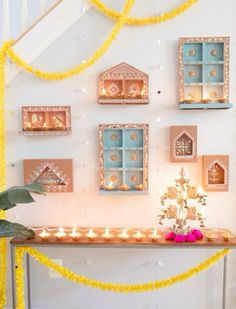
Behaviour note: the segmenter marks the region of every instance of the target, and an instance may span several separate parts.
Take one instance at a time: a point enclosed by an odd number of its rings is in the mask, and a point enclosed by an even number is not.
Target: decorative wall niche
[[[171,126],[170,129],[170,158],[171,162],[196,162],[197,160],[197,126]]]
[[[229,170],[228,172],[229,166],[229,156],[227,155],[209,155],[207,156],[203,156],[202,164],[203,174],[203,187],[205,191],[228,191],[228,180]]]
[[[188,37],[186,38],[179,38],[179,89],[180,109],[226,109],[232,107],[232,105],[229,101],[229,37]]]
[[[101,104],[145,104],[149,103],[148,75],[124,62],[111,68],[107,70],[99,75],[98,86],[98,102]]]
[[[100,152],[99,162],[100,170],[99,174],[100,180],[100,192],[106,192],[116,194],[121,191],[126,194],[130,193],[139,194],[147,194],[148,188],[148,161],[149,129],[148,124],[101,124],[99,127],[99,139],[100,147],[99,154]]]
[[[44,185],[47,192],[73,192],[73,186],[72,163],[72,159],[28,159],[23,161],[24,169],[24,180],[25,184],[30,184],[36,182],[38,182]]]
[[[71,134],[71,113],[70,106],[22,106],[22,130],[19,134],[26,135],[67,135]]]

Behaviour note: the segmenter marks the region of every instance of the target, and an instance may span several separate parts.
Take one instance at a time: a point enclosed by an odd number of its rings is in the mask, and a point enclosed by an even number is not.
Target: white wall
[[[22,72],[6,89],[7,110],[15,111],[13,115],[7,114],[7,185],[23,184],[22,160],[26,158],[72,158],[74,162],[74,194],[49,194],[45,197],[38,197],[35,204],[17,207],[9,212],[9,218],[28,225],[71,226],[76,223],[80,226],[120,226],[149,227],[157,225],[157,216],[160,206],[158,192],[172,184],[183,164],[169,163],[169,125],[198,124],[198,162],[183,165],[195,185],[201,184],[201,154],[230,154],[230,183],[229,192],[217,193],[210,193],[207,202],[207,227],[226,227],[235,232],[236,171],[234,167],[236,148],[235,109],[210,111],[180,111],[177,107],[178,99],[177,40],[179,36],[207,36],[230,35],[231,41],[230,77],[231,82],[230,91],[231,102],[236,103],[236,63],[234,55],[236,51],[235,21],[233,13],[236,8],[236,1],[202,0],[187,12],[175,19],[158,25],[142,27],[125,27],[106,55],[94,66],[81,75],[68,80],[51,82],[37,79]],[[89,289],[58,279],[49,279],[47,270],[35,264],[33,271],[33,308],[47,309],[58,308],[68,309],[75,308],[101,309],[114,308],[166,308],[216,309],[221,308],[221,295],[222,263],[208,271],[189,281],[168,289],[143,295],[118,295]],[[149,168],[150,194],[146,196],[98,196],[98,138],[97,125],[101,123],[119,123],[121,122],[142,122],[150,124],[150,155]],[[65,265],[92,277],[120,282],[138,282],[161,278],[180,272],[212,253],[199,250],[113,250],[109,249],[67,250],[51,250],[46,252],[55,258],[62,257]],[[76,65],[93,53],[111,30],[113,22],[99,14],[94,10],[90,10],[88,14],[72,27],[32,64],[38,68],[54,71],[63,71]],[[102,106],[97,103],[97,77],[100,72],[124,60],[148,73],[150,78],[150,104],[141,106]],[[72,105],[73,135],[64,137],[33,137],[17,136],[21,127],[20,109],[22,105]],[[184,1],[172,1],[168,4],[157,1],[139,1],[131,13],[141,16],[167,10]],[[235,258],[230,258],[230,275],[227,292],[228,309],[236,308]],[[115,7],[121,7],[121,1],[117,1]],[[191,295],[191,299],[186,300],[186,295]],[[81,88],[86,88],[86,93],[82,92]],[[106,2],[113,5],[113,1]]]

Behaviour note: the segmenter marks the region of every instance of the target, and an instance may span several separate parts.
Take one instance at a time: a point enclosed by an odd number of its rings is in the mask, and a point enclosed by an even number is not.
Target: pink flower
[[[192,231],[192,235],[194,235],[197,240],[202,240],[203,239],[203,235],[201,231],[197,229],[193,229]]]
[[[189,242],[194,242],[198,239],[194,236],[196,235],[191,234],[187,234],[186,237],[186,241]]]
[[[174,240],[176,236],[177,235],[173,232],[170,232],[166,234],[165,239],[168,240]]]
[[[181,243],[186,241],[186,236],[183,234],[180,234],[176,235],[176,237],[174,239],[176,243]]]

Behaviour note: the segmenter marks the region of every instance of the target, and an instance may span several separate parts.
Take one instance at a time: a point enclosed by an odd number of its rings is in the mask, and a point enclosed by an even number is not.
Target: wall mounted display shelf
[[[229,37],[188,37],[186,38],[179,38],[179,97],[180,101],[179,106],[180,109],[227,109],[232,107],[232,105],[229,101]]]
[[[98,86],[98,102],[101,104],[145,104],[149,103],[148,75],[124,62],[107,70],[99,75]]]
[[[25,184],[30,184],[36,182],[38,182],[44,185],[47,192],[72,192],[73,190],[72,160],[70,159],[27,159],[23,161],[24,169],[24,180]]]
[[[207,155],[202,157],[202,179],[203,183],[202,184],[205,191],[228,191],[228,187],[229,165],[229,156],[227,155]]]
[[[197,160],[197,126],[171,126],[170,129],[170,158],[171,162],[196,162]]]
[[[100,193],[117,194],[148,194],[148,158],[149,136],[149,129],[148,124],[101,124],[99,127],[99,139],[100,147],[99,151],[100,155],[99,161],[100,169]]]
[[[22,106],[22,131],[19,133],[22,135],[63,135],[67,135],[71,134],[71,111],[70,106]]]

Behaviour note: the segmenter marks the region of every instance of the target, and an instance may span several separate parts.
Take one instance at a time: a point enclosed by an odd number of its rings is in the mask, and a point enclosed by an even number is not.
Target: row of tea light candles
[[[63,240],[68,236],[72,238],[74,240],[80,240],[78,239],[82,237],[82,234],[78,231],[76,226],[74,226],[71,232],[67,235],[64,228],[62,227],[58,228],[58,230],[53,236],[55,236],[57,240]],[[112,239],[115,237],[117,237],[124,241],[128,240],[131,236],[128,232],[128,228],[125,228],[117,235],[112,234],[109,227],[106,227],[103,232],[102,237],[107,241]],[[90,228],[88,232],[84,235],[91,241],[95,239],[99,236],[97,233],[95,233],[93,228]],[[43,230],[40,234],[37,235],[39,236],[41,240],[48,240],[52,234],[44,229]],[[154,228],[152,232],[148,237],[154,241],[155,241],[161,238],[157,231],[157,228]],[[143,238],[147,237],[139,230],[132,235],[133,239],[134,237],[137,241],[141,241]]]
[[[103,188],[104,190],[108,191],[112,191],[116,189],[123,191],[127,191],[131,189],[131,186],[126,185],[128,184],[123,184],[117,187],[117,189],[113,184],[111,180],[108,185],[104,185]],[[142,191],[144,187],[143,188],[143,184],[140,184],[133,187],[133,188],[139,191]]]
[[[77,240],[82,237],[82,235],[77,229],[76,224],[68,235],[63,227],[58,228],[58,230],[53,236],[55,236],[58,241],[63,240],[69,235],[72,239],[76,241]],[[139,230],[135,232],[132,236],[128,233],[128,229],[124,228],[117,236],[120,240],[122,241],[126,241],[131,237],[136,239],[136,241],[140,241],[146,237],[146,235],[144,234]],[[107,241],[111,240],[116,237],[116,236],[110,232],[110,228],[106,227],[103,232],[102,237]],[[96,233],[95,233],[93,228],[90,228],[88,232],[84,235],[91,241],[92,241],[96,239],[96,238],[100,236]],[[160,239],[162,235],[158,234],[157,228],[154,228],[151,234],[147,235],[152,241],[156,241]],[[46,241],[52,236],[51,233],[43,229],[43,231],[37,236],[39,236],[41,240],[45,240]],[[217,234],[213,231],[205,232],[205,236],[208,241],[212,241],[216,239],[217,238]],[[224,231],[221,236],[223,237],[224,241],[229,241],[233,236],[230,232]]]

